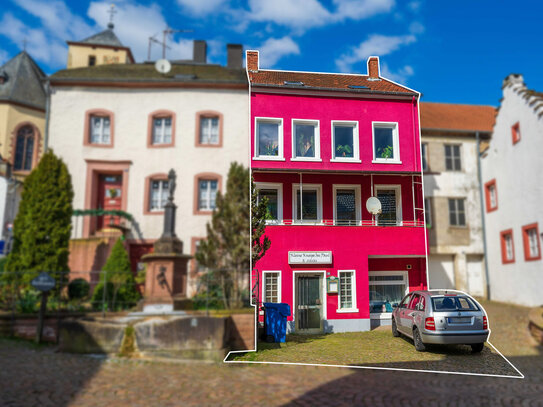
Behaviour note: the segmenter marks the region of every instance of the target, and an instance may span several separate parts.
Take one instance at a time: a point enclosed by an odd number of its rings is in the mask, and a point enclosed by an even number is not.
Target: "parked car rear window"
[[[433,307],[435,311],[446,311],[450,310],[467,311],[475,311],[480,310],[471,299],[467,297],[455,296],[456,297],[446,296],[441,297],[432,297],[432,301]]]

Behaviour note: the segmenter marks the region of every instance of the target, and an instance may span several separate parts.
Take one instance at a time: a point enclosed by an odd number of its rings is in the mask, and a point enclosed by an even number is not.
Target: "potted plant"
[[[377,153],[380,154],[380,158],[384,158],[387,159],[392,157],[393,155],[393,147],[390,145],[387,146],[378,148]]]
[[[352,153],[353,151],[351,146],[347,144],[343,145],[338,145],[336,148],[336,156],[347,157],[352,157]]]

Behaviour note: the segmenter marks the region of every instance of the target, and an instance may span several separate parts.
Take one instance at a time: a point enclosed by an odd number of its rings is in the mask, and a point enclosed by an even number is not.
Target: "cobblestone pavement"
[[[525,329],[527,308],[484,303],[490,316],[492,332],[491,341],[526,375],[525,379],[512,379],[425,373],[363,370],[343,368],[271,365],[233,365],[198,363],[170,363],[112,359],[106,361],[83,356],[55,353],[55,347],[36,348],[19,342],[0,340],[0,406],[248,406],[437,406],[543,406],[543,352],[531,340]]]

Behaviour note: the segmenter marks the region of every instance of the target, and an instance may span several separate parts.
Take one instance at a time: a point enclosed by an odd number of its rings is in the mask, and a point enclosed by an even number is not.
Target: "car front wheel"
[[[396,323],[394,317],[392,320],[392,333],[393,337],[399,337],[400,335],[399,331],[398,331]]]
[[[475,344],[472,344],[470,345],[473,353],[479,353],[483,350],[484,346],[484,343],[479,343]]]
[[[413,332],[413,338],[415,349],[420,352],[422,352],[426,350],[426,346],[425,345],[422,341],[422,339],[418,329],[415,328]]]

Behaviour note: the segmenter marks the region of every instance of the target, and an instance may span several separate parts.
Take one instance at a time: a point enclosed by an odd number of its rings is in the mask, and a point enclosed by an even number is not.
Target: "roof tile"
[[[440,103],[422,102],[420,109],[421,129],[459,130],[462,131],[473,131],[492,132],[495,123],[496,109],[492,106],[453,104]]]

